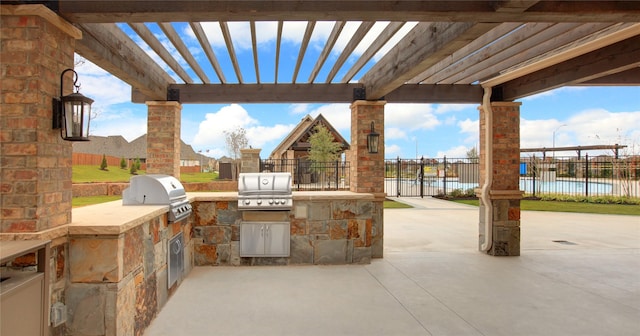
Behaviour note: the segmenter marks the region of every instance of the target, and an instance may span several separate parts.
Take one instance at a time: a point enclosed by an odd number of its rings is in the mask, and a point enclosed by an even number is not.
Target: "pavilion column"
[[[490,212],[492,231],[492,243],[486,253],[495,256],[520,256],[520,202],[522,195],[519,185],[520,143],[519,127],[520,121],[520,103],[512,102],[491,102],[492,116],[492,125],[487,125],[485,118],[487,112],[480,106],[480,188],[485,184],[487,165],[492,164],[492,180],[488,199],[491,203],[491,207],[481,200],[480,204],[479,245],[481,250],[485,240],[485,230],[487,223],[486,214]],[[492,162],[487,162],[485,135],[489,126],[492,130]]]
[[[179,102],[171,101],[150,101],[146,103],[148,108],[147,143],[146,174],[164,174],[173,176],[178,179],[180,178],[180,170],[181,136],[180,132],[181,124],[181,110],[182,106]]]
[[[383,203],[385,198],[384,187],[384,109],[385,101],[374,101],[356,100],[351,105],[351,147],[347,154],[347,159],[350,163],[350,191],[358,193],[371,193],[375,196],[374,207],[372,211],[371,236],[370,245],[373,258],[383,258]],[[370,132],[372,122],[374,122],[376,132],[380,134],[379,147],[378,153],[369,153],[367,146],[367,136]]]
[[[75,39],[81,38],[81,32],[42,5],[3,5],[0,19],[1,35],[0,44],[0,72],[2,76],[0,95],[0,195],[0,233],[39,232],[71,223],[72,175],[72,142],[62,140],[59,129],[52,129],[52,98],[60,96],[60,75],[65,69],[74,67]],[[64,94],[71,94],[73,82],[70,75],[64,79]]]

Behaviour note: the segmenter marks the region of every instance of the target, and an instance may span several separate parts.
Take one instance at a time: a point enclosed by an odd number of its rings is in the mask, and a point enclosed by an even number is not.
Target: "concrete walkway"
[[[240,267],[196,267],[146,331],[145,336],[176,335],[507,335],[640,335],[640,217],[536,212],[522,212],[521,257],[491,257],[477,251],[478,208],[429,198],[402,198],[405,202],[413,204],[416,209],[385,209],[385,258],[372,261],[371,265],[337,266]]]

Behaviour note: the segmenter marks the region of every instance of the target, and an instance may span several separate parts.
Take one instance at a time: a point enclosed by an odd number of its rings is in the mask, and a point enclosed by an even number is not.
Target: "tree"
[[[122,157],[120,163],[120,168],[122,169],[126,169],[127,165],[127,163],[124,157]]]
[[[100,170],[107,170],[107,161],[106,156],[104,153],[102,159],[100,166]]]
[[[338,160],[341,148],[341,144],[334,141],[335,139],[333,135],[328,129],[321,125],[319,125],[314,128],[314,133],[309,138],[310,147],[309,152],[309,159],[311,162],[311,169],[315,172],[319,173],[323,176],[322,181],[330,182],[327,176],[333,170],[333,166],[329,163]],[[324,188],[324,183],[320,183],[323,190]]]
[[[466,157],[469,159],[475,159],[475,160],[479,159],[479,156],[476,147],[471,147],[466,153]]]
[[[309,138],[310,147],[309,152],[309,159],[313,162],[330,162],[338,159],[341,146],[341,144],[334,141],[335,139],[333,135],[327,128],[321,125],[319,125],[314,128],[314,133]]]
[[[134,164],[136,167],[136,171],[141,169],[141,162],[139,158],[140,157],[136,157],[135,162],[134,160]]]
[[[225,136],[225,140],[228,152],[233,159],[238,159],[241,155],[240,150],[249,147],[248,140],[246,136],[246,130],[240,127],[233,131],[224,131]]]

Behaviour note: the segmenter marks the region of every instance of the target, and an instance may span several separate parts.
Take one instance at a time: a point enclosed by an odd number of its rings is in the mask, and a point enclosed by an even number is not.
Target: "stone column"
[[[72,142],[61,140],[60,129],[52,130],[52,98],[60,96],[60,75],[66,68],[73,68],[74,60],[75,39],[81,38],[81,32],[42,5],[22,5],[12,6],[3,4],[0,20],[1,34],[0,72],[2,76],[0,95],[1,102],[0,109],[0,186],[1,200],[0,233],[37,232],[71,223],[72,175]],[[64,94],[71,94],[73,81],[70,74],[64,81]]]
[[[520,256],[520,200],[523,194],[519,189],[520,141],[519,129],[520,117],[519,110],[521,103],[511,102],[494,102],[490,104],[493,112],[493,125],[486,125],[484,108],[480,107],[480,188],[486,179],[487,159],[485,147],[485,133],[488,127],[492,127],[493,134],[492,155],[492,183],[489,194],[489,198],[492,207],[488,207],[481,200],[480,204],[479,247],[485,242],[486,211],[490,211],[492,220],[492,244],[486,254],[497,256]]]
[[[371,249],[373,258],[383,258],[383,203],[385,198],[384,187],[384,109],[385,101],[370,101],[358,100],[351,103],[351,145],[350,150],[347,154],[347,159],[350,163],[350,191],[358,193],[372,193],[375,197],[372,215],[372,232]],[[367,151],[367,136],[370,132],[372,120],[374,123],[376,132],[380,134],[378,153],[372,154]]]
[[[260,153],[261,149],[240,149],[241,153],[240,172],[243,173],[255,173],[260,172]]]
[[[181,117],[181,103],[172,101],[151,101],[146,103],[148,107],[147,146],[146,170],[147,174],[162,174],[171,175],[179,179],[180,177],[180,165],[181,143],[180,137]]]

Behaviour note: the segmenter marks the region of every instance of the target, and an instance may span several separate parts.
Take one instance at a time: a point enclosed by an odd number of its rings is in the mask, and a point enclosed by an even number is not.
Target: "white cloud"
[[[78,84],[80,84],[80,92],[84,95],[94,100],[93,108],[100,108],[105,109],[110,105],[131,102],[131,87],[127,84],[91,62],[83,59],[81,64],[77,65],[75,69],[78,74]]]
[[[460,129],[459,133],[467,135],[467,136],[464,140],[465,143],[477,143],[479,140],[479,120],[471,120],[467,118],[467,119],[458,122],[458,126]]]
[[[435,108],[435,113],[437,114],[441,114],[453,112],[457,112],[467,110],[473,110],[477,111],[478,104],[438,104]]]
[[[309,113],[311,115],[315,118],[319,114],[321,113],[333,127],[337,130],[341,132],[350,132],[351,124],[351,112],[349,104],[337,104],[331,104],[323,105],[314,110]],[[341,135],[346,138],[346,133]]]
[[[194,147],[201,148],[206,148],[210,150],[209,155],[217,157],[227,155],[224,131],[232,131],[238,128],[245,128],[248,141],[253,148],[259,148],[272,141],[279,141],[292,130],[295,125],[286,125],[278,124],[271,126],[261,126],[256,119],[252,118],[244,108],[237,104],[232,104],[223,107],[215,113],[207,113],[204,120],[200,122],[197,133],[194,137],[193,142]]]
[[[385,127],[394,127],[412,130],[423,129],[428,130],[433,129],[441,123],[435,115],[431,104],[387,104],[385,107]]]
[[[543,92],[522,98],[521,100],[524,102],[533,100],[541,98],[546,98],[560,95],[564,92],[577,91],[587,90],[587,87],[577,87],[565,86],[567,87],[562,87]]]
[[[147,131],[147,121],[145,113],[137,113],[127,108],[121,109],[117,109],[113,107],[108,107],[108,109],[100,109],[95,119],[91,121],[90,128],[91,135],[103,136],[122,135],[127,141],[131,141],[146,133]]]
[[[450,148],[444,151],[439,151],[437,152],[436,157],[441,158],[439,157],[447,156],[447,158],[466,158],[466,154],[469,150],[472,147],[468,147],[461,145],[451,148]]]
[[[388,140],[395,139],[405,139],[408,137],[407,136],[406,132],[401,129],[393,127],[386,127],[385,130],[385,139],[390,139]]]
[[[385,157],[391,157],[396,156],[402,154],[402,149],[400,146],[396,145],[386,145],[385,143]]]
[[[308,112],[309,106],[309,104],[291,104],[289,107],[290,114],[296,115],[309,113]]]

